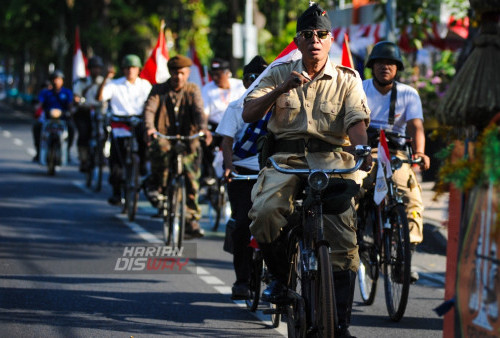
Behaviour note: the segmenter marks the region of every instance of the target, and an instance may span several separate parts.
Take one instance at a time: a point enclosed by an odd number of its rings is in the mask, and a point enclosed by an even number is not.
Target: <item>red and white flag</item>
[[[191,70],[190,75],[188,81],[197,84],[201,89],[206,82],[204,69],[203,66],[200,61],[195,48],[194,44],[190,45],[189,55],[191,59],[193,62],[192,66],[190,68]]]
[[[73,59],[72,70],[72,80],[74,83],[77,79],[86,77],[87,73],[86,68],[86,61],[81,49],[79,33],[79,27],[76,27],[75,32],[75,42]]]
[[[386,139],[385,133],[382,129],[380,132],[380,138],[378,148],[377,160],[378,164],[375,189],[374,196],[374,200],[377,205],[379,205],[385,197],[388,191],[388,188],[386,182],[386,177],[388,178],[392,176],[391,162],[390,158],[391,158]]]
[[[344,34],[344,39],[342,49],[341,65],[348,67],[355,69],[353,60],[349,45],[349,39],[347,33]]]
[[[147,80],[152,84],[162,83],[166,81],[170,76],[168,71],[167,62],[169,59],[169,54],[166,45],[165,35],[164,33],[165,23],[162,19],[161,27],[157,43],[146,62],[140,74],[140,77]]]

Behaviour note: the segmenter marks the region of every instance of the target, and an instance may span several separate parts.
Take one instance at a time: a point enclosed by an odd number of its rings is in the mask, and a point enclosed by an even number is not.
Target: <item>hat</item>
[[[351,199],[359,192],[360,186],[354,180],[350,179],[335,178],[331,178],[327,189],[322,198],[323,204],[323,214],[340,214],[346,211],[349,207],[351,203]]]
[[[180,68],[189,67],[193,64],[190,58],[181,55],[177,55],[171,58],[170,58],[167,64],[167,65],[169,69],[176,69]]]
[[[140,59],[137,55],[131,54],[127,54],[122,60],[121,66],[122,68],[131,67],[142,67],[142,64]]]
[[[243,73],[244,75],[253,73],[258,74],[262,73],[268,65],[266,61],[260,55],[256,55],[245,67],[244,65]]]
[[[56,78],[60,78],[64,79],[64,73],[60,70],[55,70],[50,74],[49,78],[50,80],[54,80]]]
[[[104,67],[104,65],[102,59],[98,56],[94,56],[90,58],[88,62],[88,68],[99,67]]]
[[[366,68],[372,68],[375,61],[381,59],[386,59],[394,61],[397,64],[397,71],[404,70],[404,67],[400,51],[398,47],[395,43],[388,41],[379,41],[373,48],[366,64]]]
[[[223,59],[219,58],[214,58],[211,62],[210,69],[211,71],[218,70],[223,70],[230,69],[230,63],[227,61]]]
[[[331,31],[331,23],[329,18],[328,13],[319,6],[317,4],[313,4],[298,18],[297,23],[296,32],[299,32],[303,30],[318,30],[318,29]]]

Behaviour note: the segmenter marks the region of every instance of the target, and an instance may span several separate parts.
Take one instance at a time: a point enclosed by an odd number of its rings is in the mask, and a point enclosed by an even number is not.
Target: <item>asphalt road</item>
[[[187,242],[188,260],[178,261],[177,267],[154,270],[140,270],[139,260],[132,264],[128,272],[125,258],[140,258],[135,250],[161,246],[162,233],[159,220],[151,217],[155,212],[142,197],[137,219],[133,222],[128,222],[118,208],[110,206],[105,202],[111,191],[106,183],[101,192],[95,193],[87,189],[75,163],[60,169],[54,177],[49,177],[44,167],[32,162],[31,118],[24,113],[15,111],[0,102],[0,315],[1,337],[82,337],[233,336],[256,337],[286,335],[286,323],[282,323],[277,330],[271,328],[268,316],[261,313],[251,314],[241,302],[230,301],[230,288],[234,280],[232,256],[222,250],[224,227],[217,233],[207,231],[205,238]],[[411,287],[409,303],[404,317],[398,324],[388,320],[381,280],[375,305],[362,307],[356,291],[351,333],[359,337],[442,337],[442,319],[431,310],[442,302],[443,296],[445,256],[427,251],[418,251],[414,258],[415,264],[421,275],[421,280]],[[206,230],[210,230],[210,219],[205,205],[202,225]]]

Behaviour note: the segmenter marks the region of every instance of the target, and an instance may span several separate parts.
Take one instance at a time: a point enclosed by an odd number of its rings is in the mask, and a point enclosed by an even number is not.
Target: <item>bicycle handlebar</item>
[[[370,155],[371,151],[371,147],[367,146],[362,146],[362,148],[355,150],[355,154],[358,158],[354,167],[350,168],[338,169],[290,169],[281,167],[271,156],[268,161],[274,168],[276,170],[281,173],[288,174],[309,174],[313,172],[322,172],[328,175],[337,174],[347,174],[352,173],[358,170],[362,165],[364,161],[366,156]]]
[[[161,138],[169,140],[193,140],[199,138],[206,136],[205,135],[203,132],[199,132],[195,134],[189,136],[179,135],[166,135],[159,132],[155,132],[155,136],[156,135]]]
[[[257,180],[258,176],[257,174],[251,175],[241,175],[233,171],[231,173],[231,179],[234,180]]]

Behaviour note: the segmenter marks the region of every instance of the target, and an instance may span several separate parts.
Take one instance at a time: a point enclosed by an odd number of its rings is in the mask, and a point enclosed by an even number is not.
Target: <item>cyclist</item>
[[[110,104],[113,115],[125,117],[130,116],[141,116],[144,108],[144,104],[151,90],[152,86],[147,80],[139,78],[139,73],[142,66],[140,58],[137,55],[129,54],[122,58],[121,66],[124,76],[117,79],[111,80],[115,75],[113,67],[109,69],[106,78],[99,87],[96,97],[98,101],[105,101],[110,100]],[[122,177],[122,168],[120,162],[120,152],[118,139],[117,142],[112,142],[109,162],[110,168],[110,172],[109,181],[113,190],[113,194],[107,201],[112,205],[119,205],[121,198],[120,188]],[[136,135],[139,147],[140,165],[140,173],[142,177],[147,174],[146,163],[146,143],[144,139],[144,124],[137,125]]]
[[[206,125],[206,118],[203,112],[203,104],[199,87],[195,84],[187,82],[189,77],[192,60],[182,55],[177,55],[168,61],[167,65],[171,76],[166,82],[154,85],[146,103],[144,111],[147,131],[147,135],[152,139],[150,146],[151,173],[146,182],[147,196],[154,203],[161,185],[163,174],[169,163],[170,150],[171,146],[168,140],[155,138],[155,132],[158,131],[163,134],[172,135],[192,135],[202,131],[209,135]],[[184,157],[184,165],[187,171],[186,184],[188,217],[186,219],[185,235],[191,238],[203,237],[204,233],[198,222],[201,217],[201,210],[198,204],[199,180],[201,174],[200,167],[200,143],[198,139],[191,141],[189,154]],[[206,142],[210,144],[210,135]]]
[[[236,276],[236,280],[232,287],[232,300],[249,299],[251,295],[248,284],[250,279],[252,256],[252,250],[249,246],[250,236],[248,212],[252,205],[250,194],[255,181],[231,181],[230,176],[232,171],[244,175],[256,175],[259,170],[256,139],[267,132],[267,122],[269,114],[259,121],[250,124],[243,121],[241,114],[242,110],[237,101],[233,101],[229,105],[216,131],[218,135],[223,135],[222,146],[224,161],[224,175],[229,182],[228,187],[228,194],[232,212],[232,216],[235,220],[235,228],[232,233],[233,247],[233,264]],[[243,84],[247,89],[268,65],[261,56],[256,56],[244,67],[243,76]]]
[[[102,70],[104,66],[102,59],[98,56],[94,56],[88,60],[88,66],[90,73],[90,75],[84,78],[77,79],[73,85],[74,101],[77,107],[74,115],[74,119],[78,132],[77,147],[78,145],[78,153],[80,164],[80,171],[83,172],[87,171],[89,155],[89,140],[90,142],[92,124],[91,119],[91,109],[98,108],[100,113],[102,111],[101,107],[102,103],[96,100],[96,94],[99,86],[104,79],[102,75]]]
[[[321,168],[325,169],[354,167],[355,157],[343,150],[342,146],[353,145],[367,145],[366,129],[369,123],[369,110],[359,74],[355,70],[332,63],[328,54],[332,43],[331,24],[327,12],[314,3],[298,18],[294,41],[302,55],[302,59],[274,66],[245,99],[243,118],[245,122],[256,122],[275,104],[275,108],[268,123],[268,130],[276,139],[273,158],[280,164],[296,168]],[[297,193],[299,179],[293,175],[280,174],[273,168],[263,168],[252,191],[253,205],[248,215],[253,220],[249,228],[259,245],[267,266],[275,279],[262,294],[262,300],[277,303],[285,301],[288,266],[286,259],[286,246],[279,241],[280,230],[287,224],[287,217],[292,211],[292,200]],[[359,264],[358,248],[356,242],[356,218],[352,197],[347,210],[338,215],[325,215],[325,236],[332,250],[332,266],[339,326],[335,328],[337,337],[350,336],[349,327],[356,275]],[[365,171],[371,165],[370,156],[364,165]],[[343,175],[344,178],[355,178],[356,175]]]
[[[203,86],[201,94],[203,99],[204,107],[204,111],[208,120],[209,129],[215,131],[222,118],[226,109],[230,102],[240,98],[245,91],[242,81],[238,79],[232,78],[232,74],[230,70],[230,63],[223,59],[219,58],[215,58],[211,61],[209,74],[213,80]],[[203,175],[205,182],[209,185],[214,184],[216,175],[213,166],[213,162],[215,157],[214,152],[215,147],[219,146],[221,141],[221,137],[216,137],[210,146],[203,145]]]
[[[371,127],[391,131],[412,137],[414,153],[418,159],[422,157],[421,168],[427,170],[430,165],[430,159],[425,153],[425,138],[423,122],[422,104],[417,91],[412,87],[396,81],[397,72],[404,69],[400,51],[396,44],[388,41],[381,41],[375,45],[365,66],[372,69],[373,78],[363,81],[363,87],[367,96],[369,106],[371,110]],[[406,208],[410,232],[410,240],[412,253],[414,253],[417,244],[421,243],[423,239],[423,222],[422,217],[424,207],[422,201],[421,188],[410,165],[405,162],[402,167],[394,173],[393,180],[396,184],[399,191],[403,192],[407,200]],[[403,144],[389,142],[390,151],[405,159],[408,157],[402,149]],[[417,281],[419,277],[417,272],[411,271],[411,282]],[[394,102],[394,107],[391,111],[392,102]]]
[[[36,154],[32,161],[39,162],[41,129],[43,124],[49,117],[49,113],[51,109],[60,109],[62,113],[61,119],[66,121],[68,129],[68,163],[70,160],[70,150],[74,137],[74,125],[73,125],[70,113],[73,100],[73,94],[71,90],[63,86],[64,82],[64,74],[61,70],[56,70],[49,75],[50,87],[41,90],[38,99],[42,112],[37,118],[32,130]]]

